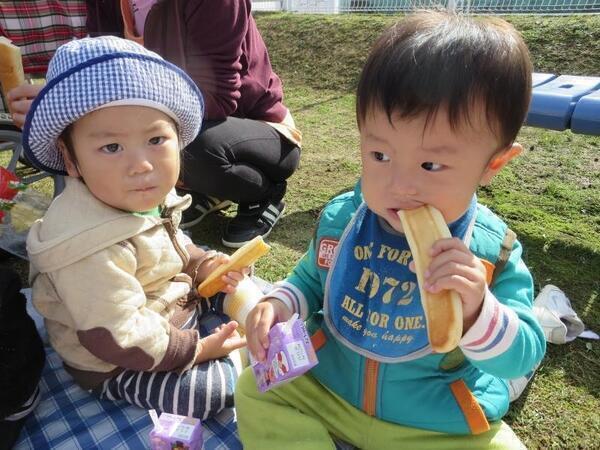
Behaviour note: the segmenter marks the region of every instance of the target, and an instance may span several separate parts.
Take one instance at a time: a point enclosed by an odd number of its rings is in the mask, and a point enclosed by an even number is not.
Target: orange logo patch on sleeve
[[[326,238],[322,238],[319,242],[318,249],[317,262],[317,266],[324,269],[328,269],[332,266],[334,251],[340,241],[332,239]]]

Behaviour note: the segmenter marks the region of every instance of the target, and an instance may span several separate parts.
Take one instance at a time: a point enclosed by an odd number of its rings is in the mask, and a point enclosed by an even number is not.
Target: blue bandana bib
[[[394,231],[363,203],[344,232],[337,247],[332,266],[327,278],[324,297],[324,311],[328,328],[344,345],[366,357],[383,362],[397,362],[415,359],[431,352],[427,334],[425,315],[421,302],[416,275],[407,268],[412,256],[405,236]],[[475,196],[466,213],[449,226],[452,236],[465,238],[474,219],[476,208]]]

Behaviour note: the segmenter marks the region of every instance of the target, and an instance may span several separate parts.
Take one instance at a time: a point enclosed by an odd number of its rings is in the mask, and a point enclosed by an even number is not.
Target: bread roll
[[[452,290],[445,290],[438,293],[430,293],[424,289],[424,274],[431,262],[430,249],[436,240],[452,237],[441,213],[429,204],[415,209],[398,211],[398,215],[400,219],[411,250],[415,265],[422,303],[425,313],[429,340],[433,350],[439,353],[447,353],[456,347],[462,336],[462,326],[463,322],[461,298],[458,293]]]
[[[25,81],[20,49],[16,46],[12,44],[10,40],[0,35],[0,82],[3,96],[6,98],[6,94],[12,89],[24,83]]]
[[[206,278],[198,287],[198,293],[204,297],[210,297],[220,291],[225,287],[225,283],[220,278],[229,271],[238,271],[245,267],[249,266],[265,254],[270,250],[270,246],[265,243],[261,236],[257,236],[232,254],[229,263],[221,265]]]

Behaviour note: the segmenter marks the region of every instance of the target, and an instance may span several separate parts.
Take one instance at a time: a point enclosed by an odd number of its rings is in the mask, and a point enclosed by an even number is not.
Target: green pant
[[[363,450],[406,449],[458,449],[525,449],[523,445],[508,425],[503,422],[491,423],[491,431],[478,435],[453,435],[402,426],[371,417],[351,405],[324,387],[310,375],[300,377],[289,383],[265,393],[258,392],[253,373],[248,367],[238,380],[235,393],[235,400],[239,432],[245,450],[314,450],[335,449],[331,434]]]

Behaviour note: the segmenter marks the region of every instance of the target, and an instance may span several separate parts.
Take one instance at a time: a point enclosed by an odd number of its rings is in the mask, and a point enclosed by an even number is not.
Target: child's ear
[[[66,170],[68,175],[75,178],[81,177],[76,164],[73,160],[68,150],[67,149],[66,145],[62,139],[58,139],[57,144],[59,149],[62,154],[65,165]]]
[[[482,185],[488,185],[496,174],[511,160],[523,152],[523,147],[517,143],[513,143],[513,144],[495,155],[489,162],[482,176],[480,183]]]

